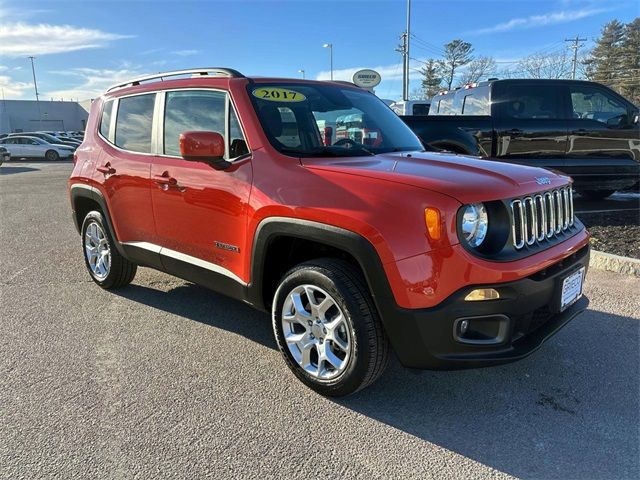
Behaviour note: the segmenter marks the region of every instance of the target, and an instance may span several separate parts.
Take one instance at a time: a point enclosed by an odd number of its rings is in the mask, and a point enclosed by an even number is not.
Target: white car
[[[58,144],[51,144],[39,138],[26,136],[12,136],[0,139],[0,144],[9,151],[12,158],[43,158],[53,161],[72,157],[75,149],[69,146]]]

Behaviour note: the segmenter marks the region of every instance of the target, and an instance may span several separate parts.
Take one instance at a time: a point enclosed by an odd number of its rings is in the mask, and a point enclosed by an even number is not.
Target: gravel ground
[[[336,401],[321,397],[294,380],[276,351],[268,316],[212,292],[150,269],[141,268],[132,285],[115,293],[102,290],[89,280],[82,261],[79,240],[71,222],[65,186],[70,164],[16,164],[0,168],[0,477],[11,479],[162,478],[453,478],[640,479],[640,312],[638,279],[601,271],[589,271],[585,288],[592,305],[531,357],[510,365],[478,370],[412,373],[393,361],[383,377],[373,386],[352,397]]]
[[[640,258],[640,211],[617,211],[615,212],[581,213],[577,215],[587,227],[592,236],[591,240],[591,244],[594,249],[608,253],[627,257]]]

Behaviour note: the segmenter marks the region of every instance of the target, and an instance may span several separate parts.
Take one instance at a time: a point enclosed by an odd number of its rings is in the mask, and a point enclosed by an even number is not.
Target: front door
[[[637,181],[637,163],[640,159],[640,134],[638,124],[633,123],[633,108],[607,89],[595,85],[583,84],[570,84],[567,94],[570,100],[569,139],[567,149],[567,172],[577,177],[576,181],[596,184],[604,180],[616,183],[622,180],[621,187],[631,185]],[[624,177],[631,177],[625,184]]]
[[[156,183],[152,191],[154,216],[162,260],[166,270],[179,276],[206,284],[213,282],[217,290],[224,290],[223,286],[215,284],[216,278],[224,277],[236,286],[244,283],[246,253],[250,247],[246,236],[247,208],[252,180],[251,159],[236,115],[227,93],[218,89],[164,91],[158,129],[158,151],[162,153],[154,157],[150,178]],[[217,170],[207,163],[187,160],[180,157],[179,136],[186,131],[213,131],[224,135],[226,143],[225,158],[231,162],[230,169]]]
[[[557,87],[553,85],[519,83],[495,84],[491,99],[494,104],[494,126],[497,138],[497,158],[510,162],[542,167],[563,169],[567,140],[567,122],[562,113],[562,97]]]

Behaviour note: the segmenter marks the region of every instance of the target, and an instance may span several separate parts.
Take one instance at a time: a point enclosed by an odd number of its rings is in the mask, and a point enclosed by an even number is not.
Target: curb
[[[640,277],[640,259],[620,256],[594,250],[591,250],[591,256],[589,266],[599,270],[603,270]]]

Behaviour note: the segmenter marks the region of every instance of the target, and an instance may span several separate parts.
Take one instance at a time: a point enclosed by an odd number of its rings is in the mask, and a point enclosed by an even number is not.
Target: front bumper
[[[511,362],[525,357],[537,350],[544,342],[577,315],[587,308],[589,301],[584,296],[564,311],[559,311],[559,294],[563,278],[583,267],[588,268],[589,258],[588,244],[571,255],[539,272],[513,282],[469,286],[457,291],[436,307],[424,309],[404,309],[397,306],[382,314],[391,321],[385,322],[397,355],[403,365],[412,368],[444,370],[481,367]],[[504,326],[499,342],[490,344],[475,344],[463,343],[455,338],[456,326],[462,318],[490,317],[501,318]],[[470,302],[463,300],[470,291],[477,288],[496,288],[500,293],[500,299]]]

